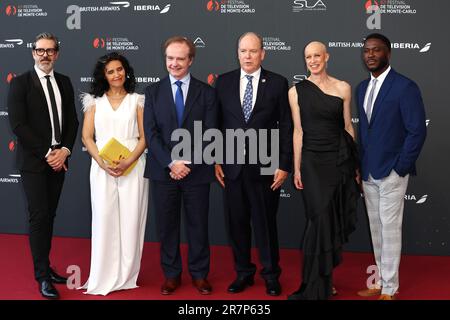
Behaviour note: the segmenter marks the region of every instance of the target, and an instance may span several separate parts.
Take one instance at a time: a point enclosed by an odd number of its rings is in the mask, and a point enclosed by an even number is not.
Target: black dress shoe
[[[49,273],[51,282],[55,284],[66,284],[67,282],[67,278],[63,277],[59,275],[52,269],[51,268]]]
[[[266,289],[266,293],[271,296],[279,296],[281,293],[281,286],[278,280],[279,279],[266,279],[265,282]]]
[[[228,292],[231,293],[238,293],[243,291],[246,287],[251,286],[254,284],[254,280],[253,276],[249,276],[245,277],[239,277],[234,280],[230,285],[228,288]]]
[[[39,283],[39,290],[41,294],[44,298],[51,299],[59,299],[59,294],[55,287],[53,285],[51,281],[47,280],[43,280],[43,281]]]

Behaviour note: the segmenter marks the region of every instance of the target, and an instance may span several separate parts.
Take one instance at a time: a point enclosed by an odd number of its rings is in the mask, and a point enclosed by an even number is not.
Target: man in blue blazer
[[[191,146],[194,151],[194,121],[200,121],[204,130],[216,127],[216,96],[213,88],[191,76],[189,70],[195,55],[195,47],[192,41],[183,37],[176,36],[168,39],[164,44],[166,65],[169,75],[160,81],[146,88],[145,93],[144,128],[148,149],[145,176],[151,179],[151,188],[160,240],[160,251],[161,265],[166,279],[161,288],[161,294],[165,295],[172,294],[181,283],[182,264],[179,246],[180,238],[180,226],[181,200],[184,206],[187,237],[189,248],[189,270],[193,284],[201,294],[210,294],[211,287],[207,280],[210,262],[210,255],[208,235],[208,222],[210,182],[214,180],[214,166],[203,163],[197,164],[190,161],[172,157],[172,150],[178,142],[171,139],[172,133],[178,128],[187,130],[192,138]]]
[[[409,175],[416,175],[415,163],[419,155],[426,137],[425,111],[420,91],[416,83],[393,70],[389,64],[391,52],[391,43],[386,37],[380,34],[371,34],[364,40],[363,57],[366,66],[371,74],[370,78],[360,83],[357,88],[357,101],[360,121],[359,126],[359,135],[361,158],[361,174],[375,258],[379,273],[379,281],[375,286],[358,292],[360,296],[370,296],[379,295],[380,300],[393,300],[399,287],[398,272],[400,262],[402,239],[402,223],[405,193],[407,188]]]

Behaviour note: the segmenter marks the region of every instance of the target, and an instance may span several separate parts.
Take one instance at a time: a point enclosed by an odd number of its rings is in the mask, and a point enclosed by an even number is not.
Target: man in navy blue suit
[[[179,246],[180,234],[181,201],[183,201],[189,253],[188,265],[193,284],[201,294],[210,294],[212,289],[207,280],[210,262],[210,255],[208,235],[208,220],[210,183],[214,180],[214,166],[203,163],[197,164],[185,159],[172,157],[172,150],[178,142],[171,139],[172,133],[177,129],[187,130],[193,139],[194,135],[194,121],[200,121],[204,130],[216,127],[216,94],[213,88],[191,76],[189,69],[195,57],[195,47],[192,41],[183,37],[176,36],[168,39],[164,44],[166,65],[169,75],[160,81],[146,88],[145,93],[144,128],[148,149],[145,176],[151,179],[151,189],[160,240],[160,251],[161,265],[166,279],[161,288],[161,294],[165,295],[172,294],[179,286],[181,282],[182,264]],[[192,138],[192,150],[195,142]]]
[[[400,261],[402,240],[402,223],[405,193],[407,188],[409,175],[416,175],[415,163],[419,155],[426,137],[425,111],[420,91],[416,83],[395,71],[389,64],[391,52],[391,43],[386,37],[380,34],[371,34],[364,40],[363,57],[366,66],[371,74],[370,78],[361,82],[357,88],[357,100],[360,120],[359,125],[359,135],[361,158],[361,174],[365,199],[369,220],[375,259],[380,277],[378,283],[374,286],[357,293],[362,296],[370,296],[379,295],[379,300],[393,300],[399,286],[398,273]]]

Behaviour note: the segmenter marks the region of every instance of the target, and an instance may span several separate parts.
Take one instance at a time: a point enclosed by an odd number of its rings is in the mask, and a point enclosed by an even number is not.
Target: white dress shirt
[[[55,145],[61,142],[61,141],[58,142],[55,140],[54,131],[53,113],[49,93],[47,87],[47,79],[44,77],[48,75],[36,66],[34,66],[36,72],[40,81],[46,98],[50,119],[52,130],[52,139],[51,146]],[[54,92],[58,114],[58,118],[60,127],[62,133],[62,101],[60,92],[57,84],[55,79],[53,70],[48,74],[50,77],[50,82],[52,86]]]
[[[42,86],[47,103],[50,119],[52,130],[52,136],[51,145],[57,145],[58,143],[55,138],[54,133],[53,110],[52,112],[51,102],[49,94],[47,87],[47,80],[45,77],[47,74],[41,70],[35,65],[34,68],[37,74]],[[52,70],[48,75],[50,75],[50,82],[52,86],[54,92],[58,115],[58,120],[59,120],[61,135],[63,130],[62,125],[62,100],[58,85],[54,76],[54,71]],[[62,149],[65,149],[70,156],[71,152],[67,147],[63,146],[62,145]],[[51,151],[50,147],[44,158],[47,158]]]
[[[368,86],[365,94],[364,103],[364,108],[367,114],[368,109],[367,102],[370,91],[372,87],[373,81],[373,79],[377,79],[376,85],[372,101],[372,104],[374,104],[376,100],[377,96],[384,81],[388,74],[391,69],[391,66],[387,66],[389,67],[381,74],[377,77],[375,78],[371,73],[371,79]],[[373,114],[373,105],[371,106],[372,110],[372,116]]]
[[[241,105],[243,104],[244,94],[245,96],[245,91],[248,81],[248,80],[245,75],[249,75],[253,76],[252,81],[253,92],[252,103],[252,112],[256,101],[257,95],[258,86],[261,73],[261,68],[258,69],[258,70],[251,74],[247,74],[244,70],[241,69],[240,80],[240,97]]]
[[[181,79],[179,81],[183,82],[182,83],[181,88],[183,95],[184,106],[185,104],[186,106],[186,102],[190,81],[191,77],[189,72],[186,76]],[[178,89],[178,86],[174,83],[179,80],[178,79],[174,78],[173,76],[169,74],[169,78],[173,95],[174,103],[176,99],[176,93]],[[178,160],[172,160],[172,162],[168,164],[168,168],[172,168],[173,164]],[[185,164],[189,164],[192,162],[186,161],[184,161]]]

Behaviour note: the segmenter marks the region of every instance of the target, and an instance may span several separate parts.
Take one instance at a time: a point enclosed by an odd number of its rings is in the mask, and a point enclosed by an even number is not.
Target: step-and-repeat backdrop
[[[238,67],[237,56],[237,39],[244,31],[255,31],[263,36],[266,55],[264,67],[283,75],[293,84],[307,76],[302,56],[303,47],[311,40],[320,40],[328,46],[331,57],[327,67],[330,74],[351,84],[353,88],[368,75],[361,61],[362,37],[373,32],[382,32],[392,40],[392,67],[416,81],[421,89],[426,107],[428,136],[418,163],[418,176],[411,179],[406,195],[403,233],[404,253],[446,255],[450,254],[449,177],[450,154],[447,129],[450,117],[449,60],[450,45],[448,36],[443,36],[450,28],[450,24],[447,14],[450,10],[450,2],[442,0],[275,0],[138,0],[120,1],[98,0],[87,1],[67,0],[13,0],[0,2],[0,233],[27,233],[27,219],[25,199],[20,182],[20,175],[15,166],[15,149],[16,139],[9,126],[6,99],[10,79],[33,67],[31,47],[35,35],[43,31],[54,32],[61,40],[61,52],[55,70],[70,76],[77,93],[89,90],[94,62],[100,56],[112,51],[118,51],[126,55],[134,67],[140,94],[150,84],[158,81],[166,75],[161,46],[164,40],[173,35],[183,35],[192,39],[197,47],[197,56],[191,70],[194,76],[212,85],[219,74]],[[72,157],[55,223],[55,234],[62,236],[89,237],[91,221],[89,182],[90,157],[84,149],[79,135]],[[298,248],[305,226],[304,209],[300,192],[295,190],[290,179],[282,187],[278,224],[281,247]],[[210,238],[212,244],[228,244],[223,213],[222,193],[216,182],[212,186],[210,212]],[[347,250],[366,251],[371,249],[368,223],[365,214],[360,209],[358,227],[347,246]],[[154,214],[150,206],[146,237],[146,241],[157,241]],[[353,103],[353,126],[358,127],[358,115]],[[78,117],[82,121],[81,105],[77,100]],[[367,8],[376,10],[368,13]]]

